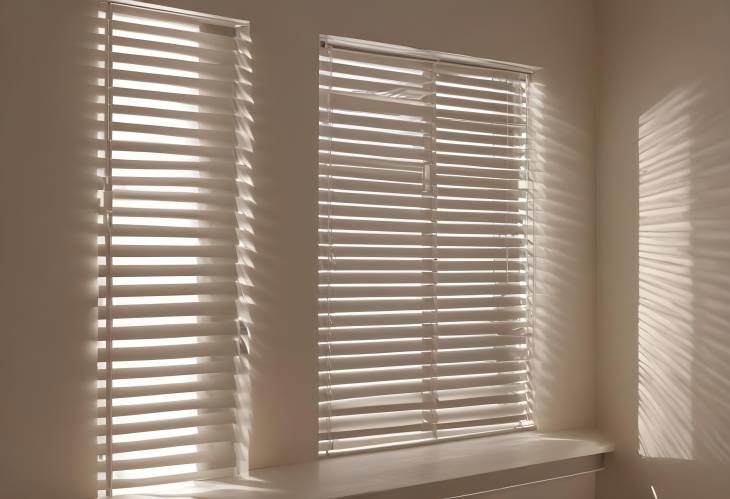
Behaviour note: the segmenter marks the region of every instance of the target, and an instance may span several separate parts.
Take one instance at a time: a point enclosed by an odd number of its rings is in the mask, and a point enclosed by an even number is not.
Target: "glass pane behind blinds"
[[[320,455],[485,434],[533,427],[527,366],[529,322],[527,210],[527,80],[524,74],[327,47],[320,51],[319,278],[319,309]]]
[[[238,309],[237,208],[241,201],[238,185],[246,167],[246,117],[247,28],[156,10],[111,4],[100,18],[99,34],[104,38],[106,95],[104,116],[108,126],[107,168],[101,172],[99,238],[98,486],[100,495],[153,492],[157,487],[197,479],[230,476],[234,474],[236,337]]]

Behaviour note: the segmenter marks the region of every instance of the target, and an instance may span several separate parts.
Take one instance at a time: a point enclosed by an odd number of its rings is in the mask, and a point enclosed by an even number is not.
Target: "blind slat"
[[[116,368],[112,369],[112,374],[114,379],[158,378],[169,376],[181,376],[203,374],[233,373],[234,365],[231,359],[224,360],[209,360],[198,362],[194,364],[186,364],[174,366],[147,367],[129,368]],[[99,379],[105,379],[106,373],[106,369],[100,369],[97,374]]]

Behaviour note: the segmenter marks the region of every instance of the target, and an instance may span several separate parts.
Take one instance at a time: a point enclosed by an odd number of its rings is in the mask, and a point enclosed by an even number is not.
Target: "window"
[[[319,297],[320,455],[478,435],[533,427],[527,362],[530,309],[528,261],[527,75],[521,72],[392,53],[346,45],[327,39],[320,52]]]
[[[161,485],[195,479],[234,475],[235,372],[238,332],[237,206],[242,202],[237,186],[246,166],[245,111],[248,34],[246,25],[223,20],[111,3],[103,15],[106,58],[105,70],[107,139],[104,154],[106,169],[101,172],[99,228],[98,463],[99,495],[148,492]]]

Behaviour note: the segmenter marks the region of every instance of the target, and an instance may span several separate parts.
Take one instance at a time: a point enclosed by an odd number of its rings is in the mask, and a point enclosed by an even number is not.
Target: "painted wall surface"
[[[584,475],[576,477],[569,478],[505,490],[485,493],[480,495],[470,496],[470,499],[533,499],[537,498],[544,499],[594,499],[595,495],[595,479],[593,475]]]
[[[95,432],[96,362],[96,160],[95,83],[93,48],[88,37],[95,11],[93,2],[81,1],[73,2],[1,2],[0,7],[0,395],[0,497],[17,498],[34,497],[72,498],[93,497],[96,492]]]
[[[256,251],[252,256],[252,370],[250,464],[255,468],[310,460],[316,457],[317,410],[316,313],[317,173],[317,59],[319,34],[338,35],[540,66],[533,83],[534,172],[537,181],[536,214],[537,281],[534,379],[537,424],[545,431],[593,426],[594,418],[595,229],[593,148],[595,33],[593,3],[582,0],[464,0],[457,3],[433,0],[340,2],[332,0],[301,1],[239,0],[160,0],[160,4],[250,20],[253,41],[254,197],[257,201],[252,231]],[[94,447],[85,418],[87,406],[93,409],[95,394],[87,390],[94,379],[93,325],[95,252],[93,232],[94,188],[85,182],[91,170],[81,158],[90,147],[81,141],[86,129],[86,78],[79,68],[92,59],[79,49],[88,3],[39,0],[2,4],[3,81],[13,92],[2,92],[2,230],[3,352],[11,361],[0,365],[0,378],[9,397],[3,405],[2,482],[14,491],[26,490],[29,497],[41,495],[46,485],[31,478],[42,469],[59,497],[92,495]]]
[[[642,0],[611,0],[598,3],[602,42],[598,148],[599,299],[598,303],[599,415],[601,426],[619,446],[597,483],[599,498],[727,498],[730,494],[730,313],[730,123],[730,59],[726,56],[730,40],[730,4],[724,1]]]
[[[253,95],[255,179],[253,189],[265,203],[264,215],[253,231],[262,233],[262,249],[253,263],[259,277],[257,296],[253,296],[253,362],[251,465],[255,468],[310,459],[314,456],[316,423],[314,320],[316,300],[315,262],[317,147],[317,55],[319,34],[329,34],[534,65],[543,68],[535,75],[532,90],[535,172],[538,188],[535,201],[536,214],[537,280],[534,379],[538,425],[545,430],[590,427],[594,421],[594,340],[595,262],[593,141],[594,111],[594,15],[592,3],[581,0],[538,1],[462,1],[456,9],[451,3],[436,0],[391,2],[383,0],[347,3],[325,0],[306,2],[220,1],[204,6],[215,14],[250,20],[253,43]],[[163,4],[191,10],[203,8],[195,0],[162,0]],[[310,426],[288,424],[293,411]],[[276,390],[255,380],[275,380]],[[276,351],[278,360],[272,362],[266,352]]]

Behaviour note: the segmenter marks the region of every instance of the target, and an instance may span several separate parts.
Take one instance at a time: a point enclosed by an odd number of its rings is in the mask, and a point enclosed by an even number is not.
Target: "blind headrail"
[[[483,58],[415,48],[404,46],[400,46],[383,43],[330,35],[320,35],[320,47],[336,48],[367,53],[406,57],[433,62],[452,63],[475,67],[516,72],[529,75],[533,74],[541,68],[534,66],[517,64]]]
[[[116,5],[133,7],[147,10],[153,12],[160,12],[173,14],[190,17],[197,21],[204,20],[210,24],[234,28],[249,26],[249,21],[242,20],[220,16],[181,9],[172,7],[156,5],[134,0],[115,0],[107,2],[110,5]]]

